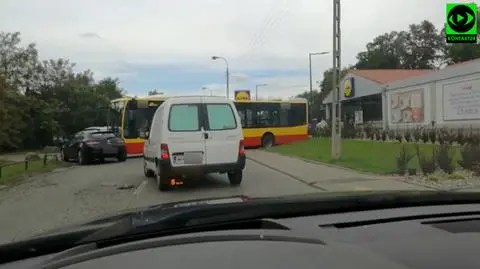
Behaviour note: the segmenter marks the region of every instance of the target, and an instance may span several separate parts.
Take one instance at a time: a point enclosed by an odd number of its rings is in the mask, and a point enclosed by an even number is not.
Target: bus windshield
[[[124,134],[124,138],[128,139],[144,137],[146,132],[149,131],[153,117],[157,108],[164,101],[154,101],[138,100],[136,109],[129,108],[128,104],[126,107],[125,116],[125,120],[123,128]]]
[[[108,113],[109,113],[108,118],[108,125],[114,133],[118,136],[120,136],[120,127],[122,123],[122,117],[123,109],[125,105],[125,101],[123,100],[117,100],[112,102],[111,107],[111,108]]]

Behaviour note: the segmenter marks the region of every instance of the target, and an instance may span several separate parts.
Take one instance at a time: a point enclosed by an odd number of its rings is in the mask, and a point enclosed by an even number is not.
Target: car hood
[[[81,229],[89,229],[96,226],[101,226],[116,222],[122,219],[130,216],[134,217],[144,214],[153,214],[161,218],[163,211],[172,213],[171,212],[177,208],[180,210],[191,207],[220,204],[230,204],[243,203],[251,201],[265,200],[272,201],[284,199],[295,199],[324,198],[338,198],[346,196],[368,196],[373,194],[377,195],[382,194],[382,197],[386,197],[410,194],[427,193],[438,192],[436,191],[424,190],[426,191],[356,191],[334,192],[318,192],[296,195],[279,196],[269,197],[253,197],[242,195],[210,198],[186,200],[176,202],[166,203],[118,211],[114,213],[95,218],[89,221],[78,224],[70,225],[42,233],[36,236],[50,235],[52,234],[68,232]]]

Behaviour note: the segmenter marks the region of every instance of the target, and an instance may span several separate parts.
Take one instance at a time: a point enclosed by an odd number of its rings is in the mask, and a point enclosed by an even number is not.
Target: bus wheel
[[[267,133],[263,135],[262,140],[262,147],[265,148],[269,148],[273,146],[274,144],[274,138],[273,134],[269,133]]]

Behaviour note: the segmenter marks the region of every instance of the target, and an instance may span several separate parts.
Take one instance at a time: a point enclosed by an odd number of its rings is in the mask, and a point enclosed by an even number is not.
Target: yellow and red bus
[[[290,143],[296,141],[304,140],[308,139],[308,125],[307,121],[308,115],[308,107],[306,99],[293,99],[285,101],[277,100],[265,101],[239,100],[235,101],[237,109],[241,118],[245,144],[246,147],[270,147],[274,145]]]
[[[144,143],[145,132],[149,130],[153,116],[156,110],[167,97],[165,96],[150,96],[146,97],[138,97],[134,98],[130,97],[125,97],[117,99],[111,101],[114,116],[110,116],[110,125],[117,126],[117,131],[121,138],[123,138],[125,142],[128,156],[142,156]]]
[[[266,101],[236,100],[235,103],[240,116],[242,123],[245,145],[247,147],[270,147],[274,145],[283,144],[308,139],[308,126],[307,122],[308,114],[308,107],[306,99],[293,99],[289,100],[270,100]],[[124,139],[127,149],[128,156],[139,156],[143,155],[144,135],[148,131],[155,112],[157,108],[162,102],[168,98],[164,96],[149,96],[136,98],[126,97],[118,99],[112,101],[112,106],[115,116],[111,117],[111,124],[118,127],[118,133]]]

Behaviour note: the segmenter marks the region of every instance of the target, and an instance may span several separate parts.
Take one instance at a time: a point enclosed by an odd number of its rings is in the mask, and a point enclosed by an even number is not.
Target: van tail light
[[[242,140],[244,139],[240,140],[239,147],[239,155],[241,156],[245,155],[245,153],[244,140]]]
[[[169,158],[169,154],[168,145],[163,143],[162,143],[160,147],[161,147],[161,159],[166,160],[170,159]]]
[[[86,141],[85,144],[90,145],[96,145],[101,143],[98,141]]]

